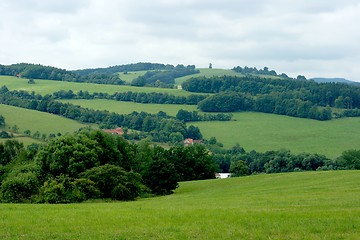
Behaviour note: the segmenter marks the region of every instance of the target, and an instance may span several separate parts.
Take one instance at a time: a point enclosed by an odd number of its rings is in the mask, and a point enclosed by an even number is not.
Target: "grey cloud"
[[[154,0],[150,1],[104,0],[66,0],[62,1],[52,0],[13,0],[0,2],[0,12],[3,16],[0,20],[0,44],[8,48],[1,49],[0,64],[18,62],[27,60],[71,69],[121,64],[142,61],[154,61],[175,64],[179,63],[194,64],[205,67],[211,61],[215,66],[229,68],[240,64],[257,67],[272,66],[280,72],[324,75],[341,73],[345,77],[357,79],[360,73],[356,66],[359,64],[360,48],[357,44],[360,40],[360,5],[357,0],[326,0],[308,1],[262,0],[253,1],[245,0]],[[336,68],[336,64],[343,66],[346,71]]]

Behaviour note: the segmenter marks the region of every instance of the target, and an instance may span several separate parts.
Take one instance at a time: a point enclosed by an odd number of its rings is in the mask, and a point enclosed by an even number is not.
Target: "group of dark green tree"
[[[39,64],[17,63],[19,64],[5,65],[0,65],[0,75],[17,76],[31,79],[30,83],[35,83],[33,79],[43,79],[60,81],[81,82],[103,84],[107,84],[122,85],[126,84],[119,76],[119,72],[128,73],[128,71],[142,71],[147,70],[146,74],[133,80],[132,84],[130,85],[137,86],[169,87],[174,88],[175,78],[197,73],[199,72],[194,65],[185,66],[179,63],[177,66],[152,63],[141,63],[115,66],[106,68],[88,69],[72,71],[49,66],[44,66]]]
[[[131,85],[133,86],[137,86],[141,87],[145,86],[164,87],[168,87],[173,88],[173,87],[175,83],[175,78],[177,78],[185,76],[195,74],[200,72],[196,69],[194,65],[189,65],[185,67],[184,65],[177,65],[177,66],[170,70],[163,70],[149,71],[147,72],[143,75],[136,78],[132,80]]]
[[[166,104],[178,104],[197,105],[199,102],[207,97],[207,95],[199,94],[193,94],[186,96],[177,96],[166,93],[156,92],[148,92],[150,93],[142,92],[134,92],[130,91],[124,92],[117,92],[113,94],[104,93],[100,92],[89,93],[88,91],[84,91],[80,90],[78,93],[74,93],[71,89],[67,91],[63,90],[52,93],[52,97],[56,99],[103,99],[121,101],[141,103]]]
[[[210,148],[213,153],[212,158],[219,168],[219,171],[225,173],[229,172],[232,173],[232,177],[263,173],[275,173],[288,172],[332,170],[344,170],[342,169],[360,170],[360,150],[348,150],[343,152],[341,156],[335,159],[330,159],[325,156],[314,153],[306,153],[294,154],[287,150],[278,150],[274,151],[258,152],[254,150],[248,152],[238,144],[229,149],[225,149],[219,148],[215,138],[213,138],[208,141],[211,143]]]
[[[133,200],[137,198],[152,195],[163,195],[172,193],[178,186],[179,181],[210,179],[215,177],[216,166],[204,145],[182,146],[175,146],[168,149],[153,145],[148,141],[141,141],[137,144],[131,143],[119,136],[106,133],[100,130],[90,130],[86,129],[73,134],[58,137],[43,145],[32,144],[25,148],[22,144],[14,140],[8,140],[4,143],[0,143],[0,202],[68,203],[84,201],[90,199],[98,199]]]
[[[279,74],[277,74],[275,70],[269,70],[269,68],[267,67],[262,68],[264,69],[258,69],[255,67],[250,67],[244,66],[246,67],[237,66],[232,69],[233,70],[236,72],[243,74],[248,74],[257,75],[255,74],[261,75],[278,76],[284,78],[290,78],[285,73]],[[296,78],[300,79],[304,79],[305,77],[300,75]]]
[[[360,116],[360,87],[339,83],[317,83],[313,81],[304,79],[276,78],[263,78],[251,75],[247,75],[242,77],[231,76],[215,77],[208,78],[202,77],[189,79],[182,84],[183,89],[191,92],[204,93],[214,93],[198,103],[198,107],[203,111],[210,112],[256,111],[259,112],[272,113],[297,117],[321,120],[328,120],[334,117]],[[332,112],[331,107],[339,108],[341,111]]]

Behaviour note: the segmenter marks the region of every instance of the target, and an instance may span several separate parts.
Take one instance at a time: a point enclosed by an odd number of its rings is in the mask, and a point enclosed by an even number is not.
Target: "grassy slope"
[[[243,74],[239,73],[236,72],[230,69],[221,69],[211,68],[213,69],[205,68],[199,68],[200,73],[195,74],[182,77],[178,78],[175,80],[176,84],[180,85],[183,82],[193,77],[200,77],[204,76],[204,77],[223,76],[225,75],[230,76],[244,76]],[[256,76],[267,78],[280,78],[280,77],[268,75],[253,75]]]
[[[232,76],[241,76],[243,75],[232,70],[223,69],[219,69],[211,68],[213,69],[205,68],[199,68],[200,73],[190,75],[178,78],[175,80],[176,84],[180,85],[181,83],[190,78],[195,77],[199,77],[203,76],[206,77],[221,76],[225,75]]]
[[[14,77],[4,76],[0,76],[0,86],[6,85],[10,90],[24,90],[29,92],[33,91],[42,95],[46,94],[50,94],[57,91],[62,90],[71,90],[75,92],[81,91],[98,92],[102,92],[112,94],[116,92],[125,92],[129,91],[136,92],[144,92],[148,93],[153,92],[157,92],[166,93],[177,96],[187,96],[193,93],[177,89],[149,88],[151,87],[139,87],[116,85],[94,84],[87,83],[83,83],[67,82],[47,80],[35,80],[35,84],[28,84],[26,79],[21,79]]]
[[[33,133],[37,131],[47,134],[53,133],[55,134],[60,133],[64,134],[68,132],[72,133],[80,128],[87,126],[87,125],[66,118],[51,114],[37,111],[31,110],[10,106],[0,104],[0,114],[5,117],[6,126],[12,126],[17,125],[20,133],[28,129]]]
[[[67,102],[84,107],[93,109],[98,110],[107,110],[111,112],[114,112],[122,114],[126,114],[130,113],[134,111],[140,112],[142,111],[155,114],[161,111],[165,111],[168,115],[175,116],[180,109],[183,109],[189,111],[195,111],[198,107],[195,105],[188,105],[166,104],[145,104],[130,102],[125,102],[110,100],[96,99],[94,100],[62,100],[62,102]]]
[[[339,156],[342,151],[354,148],[359,148],[360,136],[360,118],[346,118],[322,122],[308,119],[292,118],[292,117],[269,114],[244,112],[242,113],[235,113],[233,118],[238,121],[225,122],[197,122],[192,124],[200,128],[205,138],[209,139],[212,136],[214,136],[227,147],[231,147],[237,142],[244,147],[247,151],[253,150],[262,151],[280,149],[289,149],[295,153],[308,152],[323,154],[331,158]]]
[[[93,203],[58,205],[0,204],[0,239],[7,239],[191,239],[357,239],[360,234],[360,202],[359,171],[337,171],[335,172],[309,172],[251,176],[249,177],[181,183],[175,194],[168,196],[139,200],[135,202]]]
[[[358,143],[360,140],[360,118],[348,118],[322,122],[308,119],[295,118],[271,114],[243,112],[244,113],[234,113],[234,118],[237,121],[223,122],[192,122],[193,125],[198,126],[206,139],[214,136],[227,147],[232,147],[237,142],[244,147],[247,151],[253,150],[262,151],[280,149],[288,149],[295,153],[308,152],[323,154],[331,158],[337,157],[345,150],[358,148]],[[141,104],[129,102],[122,102],[103,100],[98,99],[96,100],[63,100],[63,102],[68,102],[89,108],[103,110],[120,113],[129,113],[133,111],[143,111],[152,113],[156,113],[161,110],[171,115],[175,116],[178,110],[182,109],[190,111],[196,110],[196,106],[188,105],[177,105]]]
[[[126,74],[122,73],[124,72],[119,73],[119,75],[120,79],[121,79],[126,82],[131,83],[133,79],[134,79],[140,76],[142,76],[148,71],[132,71],[134,72],[129,72]]]

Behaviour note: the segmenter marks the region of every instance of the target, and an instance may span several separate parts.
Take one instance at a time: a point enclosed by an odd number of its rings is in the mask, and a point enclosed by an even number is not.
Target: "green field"
[[[6,204],[0,204],[0,239],[7,239],[327,239],[359,239],[360,233],[360,202],[359,171],[331,171],[329,172],[310,172],[263,175],[217,180],[183,182],[173,195],[139,200],[134,202],[111,202],[56,205]]]
[[[64,134],[67,133],[71,133],[81,128],[89,125],[82,124],[76,121],[72,120],[59,116],[47,113],[15,107],[6,105],[0,104],[0,115],[5,116],[6,128],[11,127],[17,125],[20,133],[21,133],[28,129],[34,134],[37,130],[42,134],[47,134],[47,135],[51,133],[55,134],[60,133]]]
[[[177,85],[181,85],[184,81],[193,77],[207,77],[222,76],[226,75],[227,76],[244,76],[243,74],[239,73],[236,72],[230,69],[221,69],[211,68],[213,69],[205,68],[199,68],[197,69],[201,72],[199,73],[182,77],[175,79],[175,81]],[[253,75],[265,78],[280,78],[280,77],[269,75]]]
[[[197,110],[197,105],[189,105],[167,104],[145,104],[130,102],[124,102],[120,101],[99,99],[91,100],[83,100],[75,99],[73,100],[63,100],[60,102],[67,102],[87,108],[98,110],[107,110],[111,112],[122,114],[126,114],[130,113],[134,111],[140,112],[142,111],[154,114],[158,113],[160,111],[166,112],[168,115],[175,116],[180,109],[183,109],[189,111],[193,111]]]
[[[107,93],[112,94],[116,92],[125,92],[129,91],[136,92],[143,92],[147,93],[154,92],[166,93],[177,96],[187,96],[193,93],[191,93],[180,89],[150,88],[152,87],[139,87],[119,85],[109,85],[101,84],[81,83],[69,82],[46,80],[35,80],[35,84],[28,84],[28,79],[22,79],[14,77],[4,76],[0,76],[0,86],[6,85],[10,90],[24,90],[29,92],[33,91],[41,95],[50,94],[57,91],[64,90],[71,90],[74,92],[85,91],[89,91],[90,93],[97,92]]]
[[[205,77],[224,76],[224,75],[231,76],[243,76],[243,75],[232,70],[223,69],[219,69],[211,68],[213,69],[205,68],[199,68],[197,69],[201,72],[199,73],[190,75],[178,78],[175,79],[176,84],[181,85],[181,83],[193,77]]]
[[[190,123],[199,127],[206,140],[213,136],[226,147],[232,147],[237,142],[248,151],[255,150],[260,151],[284,149],[288,149],[295,153],[307,152],[323,154],[331,158],[339,156],[344,150],[353,149],[359,149],[360,135],[360,118],[346,118],[327,121],[319,121],[307,119],[296,118],[271,114],[244,112],[240,113],[235,113],[233,118],[237,121],[223,122],[198,122]]]
[[[126,74],[123,73],[125,72],[120,72],[119,75],[120,79],[128,83],[131,83],[133,79],[134,79],[140,76],[142,76],[148,71],[144,70],[146,71],[137,71],[129,72]]]
[[[9,139],[0,139],[0,143],[3,143],[8,140],[16,140],[24,144],[24,146],[27,146],[34,143],[42,143],[40,142],[42,141],[38,140],[28,137],[21,136],[19,137],[14,136],[16,137]]]

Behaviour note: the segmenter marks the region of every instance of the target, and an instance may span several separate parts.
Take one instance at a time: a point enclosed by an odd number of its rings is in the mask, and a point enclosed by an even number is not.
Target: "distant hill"
[[[353,81],[343,78],[314,78],[310,79],[313,80],[318,83],[330,83],[328,82],[341,83],[352,84],[360,86],[360,82],[357,82]]]

